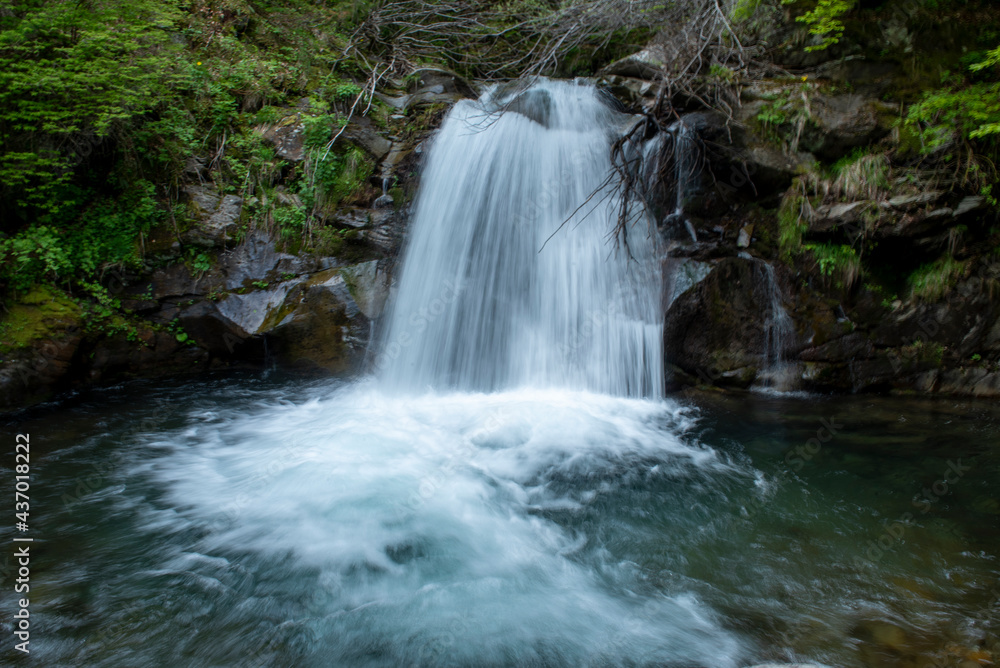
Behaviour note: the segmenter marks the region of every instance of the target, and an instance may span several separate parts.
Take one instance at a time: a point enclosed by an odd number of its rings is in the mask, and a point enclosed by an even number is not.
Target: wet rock
[[[238,348],[249,338],[250,333],[221,313],[214,303],[205,300],[180,306],[176,318],[185,333],[201,347],[208,351],[214,357],[228,358],[234,356]]]
[[[663,274],[665,279],[664,293],[666,297],[666,306],[668,307],[681,295],[702,281],[711,273],[713,266],[710,262],[704,262],[685,257],[683,258],[668,258],[664,264]]]
[[[297,275],[326,270],[336,266],[338,262],[335,258],[300,255],[292,255],[278,251],[274,240],[263,230],[252,231],[240,246],[220,257],[217,268],[209,278],[211,279],[218,275],[224,289],[231,290],[251,287],[251,283],[260,281],[271,282],[278,280],[289,274]]]
[[[363,231],[362,236],[364,241],[380,253],[389,256],[395,255],[401,246],[404,233],[403,217],[390,209],[377,209],[370,212],[370,228]]]
[[[363,358],[370,329],[368,321],[353,298],[344,277],[334,270],[317,277],[299,292],[295,303],[285,305],[291,311],[267,335],[270,349],[282,363],[296,367],[340,373],[357,368]]]
[[[598,82],[606,92],[627,107],[635,110],[650,107],[655,101],[659,87],[652,81],[636,78],[613,75],[601,78]]]
[[[599,76],[616,76],[652,80],[660,76],[666,66],[667,60],[661,48],[653,45],[635,53],[627,56],[607,66],[599,72]]]
[[[301,119],[301,114],[295,113],[282,118],[277,124],[266,127],[261,133],[264,140],[272,144],[277,154],[284,159],[296,162],[304,160],[305,155],[304,138],[304,126]]]
[[[238,233],[243,200],[235,195],[226,195],[219,200],[213,190],[203,186],[188,186],[186,190],[201,217],[180,237],[186,243],[206,247],[222,247]]]
[[[985,398],[995,398],[1000,397],[1000,373],[995,372],[991,373],[982,368],[959,368],[940,372],[936,391],[943,394],[970,396]]]
[[[861,358],[869,358],[874,352],[874,347],[869,339],[863,333],[855,332],[843,337],[825,343],[819,346],[807,348],[800,352],[799,357],[802,361],[813,362],[843,362]]]
[[[752,382],[761,364],[766,348],[765,321],[770,305],[756,285],[754,262],[737,258],[727,258],[716,263],[710,274],[675,300],[666,313],[664,339],[667,362],[675,365],[687,373],[719,384],[744,387]]]
[[[284,281],[269,289],[252,291],[242,294],[233,292],[217,304],[218,313],[229,320],[237,329],[233,330],[243,332],[242,338],[262,333],[266,322],[284,302],[290,291],[305,279]]]
[[[377,319],[382,313],[389,296],[390,280],[388,273],[383,269],[378,261],[369,262],[342,268],[340,272],[354,300],[365,317],[371,320]]]
[[[108,383],[141,376],[150,377],[197,372],[208,368],[209,354],[207,350],[180,340],[172,332],[144,329],[139,332],[140,342],[131,341],[123,334],[100,339],[94,345],[90,353],[89,380],[96,382]]]
[[[548,128],[551,114],[551,99],[547,91],[538,89],[531,89],[518,95],[504,106],[505,111],[520,114]]]

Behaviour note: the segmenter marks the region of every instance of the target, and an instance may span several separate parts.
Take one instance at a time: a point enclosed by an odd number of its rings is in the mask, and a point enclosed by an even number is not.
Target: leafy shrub
[[[847,245],[825,244],[809,244],[803,247],[813,253],[822,275],[830,277],[834,277],[838,286],[848,289],[857,281],[862,272],[861,261],[853,247]]]
[[[0,242],[0,278],[16,290],[23,290],[37,282],[45,281],[62,282],[73,280],[95,279],[106,267],[117,265],[134,265],[140,261],[138,238],[163,219],[164,213],[154,198],[154,185],[146,181],[140,181],[118,198],[101,200],[87,208],[75,219],[67,220],[65,226],[33,225],[13,237]]]

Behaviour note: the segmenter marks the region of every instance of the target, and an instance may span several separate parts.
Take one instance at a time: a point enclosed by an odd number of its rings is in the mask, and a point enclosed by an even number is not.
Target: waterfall
[[[756,263],[756,289],[761,291],[763,299],[767,306],[767,314],[764,324],[765,341],[764,346],[764,364],[758,384],[765,388],[781,390],[787,389],[790,383],[790,370],[784,359],[784,354],[789,341],[794,334],[794,328],[792,320],[785,308],[773,266],[759,259]]]
[[[609,238],[617,215],[618,199],[606,182],[611,170],[610,148],[628,117],[610,109],[591,85],[541,80],[525,91],[494,88],[478,100],[456,103],[433,142],[417,198],[397,293],[375,363],[384,381],[395,388],[494,391],[515,387],[568,387],[624,396],[659,397],[662,393],[662,348],[661,279],[652,224],[644,215],[629,232],[627,253]]]
[[[643,145],[641,161],[643,168],[642,176],[647,201],[656,203],[665,228],[671,238],[678,238],[682,226],[692,241],[697,242],[697,234],[694,227],[685,215],[685,207],[691,194],[697,190],[702,164],[697,132],[689,123],[679,119],[664,131],[658,133]]]

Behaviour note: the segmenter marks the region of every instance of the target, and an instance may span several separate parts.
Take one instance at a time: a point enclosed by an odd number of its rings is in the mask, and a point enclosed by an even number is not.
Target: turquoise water
[[[194,382],[131,384],[33,410],[8,424],[8,433],[29,432],[32,445],[32,659],[41,665],[514,666],[747,666],[770,661],[811,661],[832,666],[968,666],[999,654],[1000,522],[1000,407],[961,400],[688,395],[651,402],[583,392],[528,390],[489,394],[388,394],[375,385],[241,374]],[[12,576],[4,577],[2,609],[13,611]]]

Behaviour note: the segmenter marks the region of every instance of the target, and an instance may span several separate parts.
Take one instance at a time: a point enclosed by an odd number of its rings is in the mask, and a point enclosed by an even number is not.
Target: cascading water
[[[436,138],[417,201],[397,297],[378,364],[391,386],[420,390],[427,387],[490,391],[521,386],[563,386],[627,396],[660,396],[662,391],[662,324],[659,269],[655,251],[656,235],[641,222],[630,234],[628,252],[608,243],[618,205],[610,188],[602,187],[610,172],[610,143],[620,129],[622,115],[609,110],[592,87],[546,80],[523,92],[505,95],[499,89],[478,102],[464,101],[456,105]]]
[[[760,292],[767,305],[767,314],[764,324],[765,339],[764,346],[764,364],[757,387],[778,390],[787,390],[791,385],[793,369],[786,363],[784,356],[789,340],[794,334],[794,325],[784,305],[780,289],[775,276],[774,266],[762,260],[756,260],[756,290]]]
[[[672,209],[659,212],[663,219],[663,226],[673,239],[682,236],[681,226],[694,243],[698,241],[696,231],[685,215],[684,208],[692,192],[697,189],[701,171],[699,143],[696,130],[683,120],[679,120],[664,131],[656,134],[643,145],[641,160],[643,171],[641,176],[642,186],[648,199],[661,199],[666,194]],[[666,193],[656,193],[665,189]],[[661,209],[665,203],[660,202]]]
[[[28,610],[16,598],[29,596],[32,663],[53,666],[269,666],[295,668],[428,666],[714,668],[785,665],[884,666],[904,656],[910,665],[953,665],[964,657],[980,657],[996,626],[988,620],[998,578],[990,491],[1000,487],[1000,460],[977,445],[994,432],[1000,413],[921,405],[908,414],[917,431],[902,431],[899,404],[795,404],[709,398],[703,418],[656,394],[657,318],[646,309],[658,283],[641,244],[632,246],[640,259],[626,264],[603,240],[611,214],[607,203],[591,219],[578,215],[544,243],[598,182],[615,116],[597,105],[591,88],[542,82],[522,98],[459,104],[433,147],[379,379],[267,380],[248,375],[104,390],[98,400],[19,423],[33,438],[31,494],[42,530],[30,547],[30,594],[2,587],[0,610]],[[896,520],[921,482],[949,469],[960,454],[975,475],[958,490],[977,502],[940,504],[919,524]],[[781,351],[780,298],[773,274],[761,264],[759,301],[771,303],[771,360]],[[844,418],[835,451],[851,457],[799,458],[803,445]],[[899,440],[924,440],[936,434],[928,456],[899,457]],[[1,565],[9,583],[21,567],[13,556]],[[14,628],[12,612],[4,622],[11,654]],[[863,423],[845,418],[853,405],[865,413]],[[0,535],[10,545],[16,528],[9,524]],[[685,280],[698,280],[700,269],[692,264]],[[898,529],[907,540],[883,544]]]
[[[747,649],[739,634],[723,627],[698,577],[682,576],[705,534],[704,502],[728,503],[726,488],[754,489],[754,475],[685,435],[692,423],[687,410],[662,398],[660,280],[653,236],[639,220],[629,234],[630,258],[608,238],[617,206],[612,192],[601,188],[609,172],[609,145],[628,118],[605,107],[592,86],[543,81],[520,93],[494,93],[455,105],[430,149],[394,305],[375,360],[378,376],[333,387],[315,385],[290,401],[283,395],[226,408],[192,407],[177,430],[144,435],[141,456],[122,464],[122,487],[93,507],[104,516],[129,517],[130,535],[148,536],[153,549],[124,554],[123,574],[95,594],[104,624],[128,626],[142,641],[129,656],[136,665],[440,666],[738,666]],[[51,645],[49,665],[121,665],[111,642]],[[176,634],[177,623],[191,624],[198,632]]]

